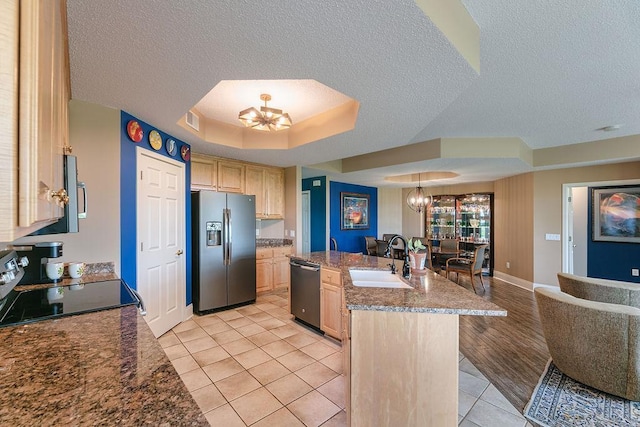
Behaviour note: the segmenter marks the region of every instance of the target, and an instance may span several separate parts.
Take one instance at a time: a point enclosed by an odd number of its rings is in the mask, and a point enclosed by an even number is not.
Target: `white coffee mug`
[[[85,268],[85,263],[83,262],[72,262],[68,264],[68,271],[71,278],[79,278],[83,275]]]
[[[62,277],[64,269],[64,263],[62,262],[48,262],[46,265],[46,274],[49,279],[54,280],[58,280]]]

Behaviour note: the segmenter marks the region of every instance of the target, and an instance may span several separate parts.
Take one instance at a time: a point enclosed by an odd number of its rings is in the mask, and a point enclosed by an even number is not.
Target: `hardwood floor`
[[[460,350],[496,387],[516,408],[523,410],[529,399],[550,357],[540,324],[534,293],[490,277],[485,277],[485,293],[478,289],[478,295],[509,311],[506,317],[460,316]],[[471,291],[471,285],[467,277],[461,277],[460,284]]]

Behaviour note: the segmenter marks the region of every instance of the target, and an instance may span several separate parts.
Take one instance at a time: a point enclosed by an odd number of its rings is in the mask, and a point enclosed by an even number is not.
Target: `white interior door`
[[[184,187],[185,169],[183,164],[145,150],[138,148],[137,153],[137,248],[138,252],[137,267],[137,288],[145,303],[147,312],[145,319],[156,337],[160,336],[182,321],[186,295],[184,244],[185,240],[184,220],[185,202],[185,191]]]
[[[589,225],[588,227],[587,209],[588,205],[587,194],[587,187],[573,187],[571,193],[571,214],[572,221],[571,255],[572,273],[581,276],[587,276],[587,259],[588,253],[587,248]]]
[[[309,253],[310,251],[310,191],[302,191],[302,249],[303,253]]]

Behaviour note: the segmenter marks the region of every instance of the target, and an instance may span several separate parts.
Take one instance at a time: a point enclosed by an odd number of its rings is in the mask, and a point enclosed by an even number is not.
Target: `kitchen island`
[[[350,269],[389,270],[390,259],[333,251],[297,254],[296,257],[319,264],[322,269],[339,272],[342,279],[342,338],[346,389],[347,414],[352,426],[400,425],[407,426],[456,426],[458,422],[458,355],[459,315],[506,316],[506,311],[430,270],[405,281],[411,288],[356,287],[351,280]],[[402,260],[394,260],[401,272]]]
[[[0,328],[0,418],[2,425],[121,425],[126,426],[163,425],[208,426],[208,422],[186,388],[134,304],[125,307]],[[64,279],[59,285],[93,286],[91,282],[118,278],[109,271],[86,275],[81,279]]]

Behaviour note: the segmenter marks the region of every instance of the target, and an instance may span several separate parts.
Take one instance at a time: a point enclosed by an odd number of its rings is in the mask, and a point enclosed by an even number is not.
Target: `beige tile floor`
[[[340,343],[324,337],[292,320],[287,310],[287,292],[278,292],[259,296],[255,304],[203,316],[197,316],[180,324],[158,339],[188,389],[212,426],[323,426],[346,426],[344,386]],[[511,426],[518,427],[530,426],[523,417],[469,361],[460,354],[459,391],[459,425],[467,427]]]

